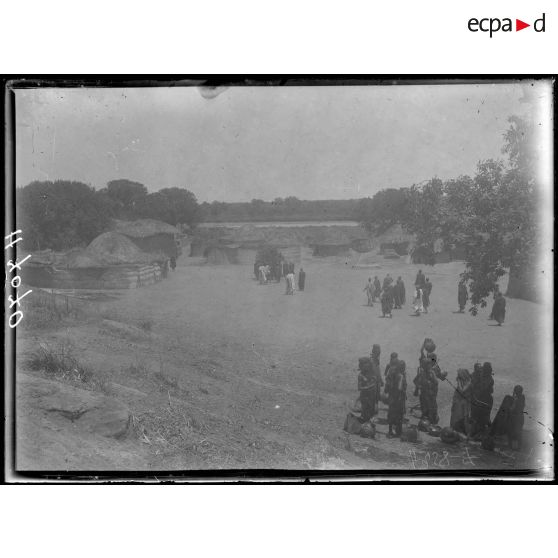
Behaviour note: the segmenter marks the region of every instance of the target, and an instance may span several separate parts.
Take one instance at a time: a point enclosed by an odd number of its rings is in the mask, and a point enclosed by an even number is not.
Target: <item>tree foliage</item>
[[[183,223],[194,226],[199,220],[199,206],[193,193],[183,188],[168,188],[149,194],[146,187],[139,183],[123,179],[108,182],[106,188],[96,191],[91,187],[83,183],[70,181],[37,181],[17,190],[16,198],[18,226],[24,230],[24,246],[31,250],[51,249],[60,250],[86,245],[97,236],[108,229],[110,218],[130,219],[149,218],[157,219],[173,225]]]
[[[412,255],[415,262],[433,265],[435,261],[435,244],[440,238],[443,230],[445,219],[445,213],[443,207],[444,184],[439,178],[434,178],[421,187],[414,185],[409,190],[409,209],[405,226],[407,231],[416,235],[417,243]]]
[[[510,126],[504,135],[503,154],[507,155],[507,161],[495,160],[479,161],[474,177],[462,176],[444,182],[437,178],[402,190],[383,190],[370,199],[362,200],[359,206],[359,219],[370,232],[378,234],[396,221],[417,238],[413,256],[414,262],[434,265],[436,249],[450,249],[458,245],[466,249],[466,268],[462,276],[467,282],[471,296],[471,313],[476,314],[479,306],[486,306],[489,295],[495,291],[499,279],[508,273],[517,280],[519,287],[510,294],[523,298],[533,298],[533,287],[529,282],[530,272],[535,262],[540,234],[537,209],[539,205],[536,183],[537,156],[534,125],[514,116],[509,119]]]
[[[412,221],[406,227],[417,235],[417,248],[430,250],[435,239],[440,239],[447,247],[458,243],[466,247],[466,268],[462,276],[467,282],[471,295],[471,313],[476,314],[479,306],[486,306],[489,295],[495,291],[499,279],[508,273],[519,279],[523,286],[513,295],[528,298],[532,298],[532,286],[528,285],[528,278],[537,254],[537,243],[541,233],[538,229],[537,210],[538,206],[532,134],[529,125],[518,117],[511,117],[510,127],[504,136],[503,153],[508,155],[508,161],[487,160],[479,162],[474,178],[463,176],[442,184],[439,180],[434,188],[432,180],[422,188],[415,190]]]
[[[24,231],[23,237],[24,247],[31,250],[40,250],[48,248],[60,250],[87,244],[106,229],[112,213],[110,204],[106,197],[97,193],[91,186],[78,182],[58,180],[60,181],[36,181],[18,190],[16,195],[17,205],[17,226]]]
[[[399,189],[385,189],[378,192],[371,198],[365,198],[359,201],[357,209],[357,218],[367,231],[373,234],[381,234],[394,224],[408,222],[410,209],[411,191],[407,188]]]
[[[120,179],[107,182],[106,193],[115,203],[115,211],[122,217],[134,215],[136,202],[148,195],[147,189],[143,184],[125,179]]]
[[[137,200],[135,209],[136,217],[157,219],[168,223],[172,225],[183,224],[193,226],[199,222],[199,207],[195,195],[191,192],[185,189],[179,188],[166,188],[156,192],[152,193]]]

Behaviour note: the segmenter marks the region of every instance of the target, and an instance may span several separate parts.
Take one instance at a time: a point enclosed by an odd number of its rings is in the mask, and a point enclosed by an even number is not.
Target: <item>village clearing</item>
[[[429,314],[411,317],[412,285],[419,266],[379,258],[377,267],[357,270],[341,257],[314,259],[303,265],[307,274],[306,291],[285,296],[285,283],[261,285],[253,279],[253,265],[207,265],[183,256],[167,279],[144,288],[116,291],[117,296],[89,303],[86,310],[55,322],[34,324],[30,314],[18,328],[17,468],[21,470],[138,470],[263,469],[399,470],[502,469],[544,468],[552,440],[547,427],[552,421],[553,373],[542,368],[537,357],[540,345],[551,342],[552,332],[545,331],[539,318],[542,306],[528,301],[508,299],[506,323],[501,328],[488,321],[489,308],[481,309],[478,316],[457,313],[457,280],[464,264],[460,261],[423,268],[433,284]],[[501,446],[491,453],[472,442],[449,446],[422,432],[418,444],[386,438],[385,405],[381,405],[376,440],[365,439],[343,432],[344,419],[358,394],[356,387],[358,357],[368,355],[373,343],[380,343],[382,371],[394,350],[407,364],[407,418],[416,425],[418,418],[408,410],[418,403],[412,384],[423,338],[434,338],[441,366],[453,383],[458,368],[472,369],[475,362],[491,361],[495,374],[494,413],[505,395],[511,393],[516,383],[525,389],[528,437],[537,440],[534,451],[519,454]],[[368,308],[363,287],[370,276],[382,279],[387,273],[404,279],[408,296],[404,309],[393,311],[393,319],[381,318],[380,304]],[[92,408],[107,406],[126,427],[125,433],[106,425],[83,427],[78,416],[86,407],[64,410],[42,400],[46,397],[79,396],[93,391]],[[77,371],[47,372],[29,364],[38,347],[74,355]],[[441,426],[449,425],[453,388],[446,382],[440,383],[438,399]],[[38,384],[48,380],[61,386],[55,391]]]

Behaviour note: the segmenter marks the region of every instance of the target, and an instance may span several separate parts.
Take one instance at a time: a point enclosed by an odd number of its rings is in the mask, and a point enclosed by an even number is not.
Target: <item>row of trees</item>
[[[40,250],[48,248],[62,250],[87,244],[98,235],[107,230],[111,218],[128,219],[151,218],[163,221],[172,225],[185,224],[192,226],[198,223],[201,215],[199,205],[194,194],[183,188],[166,188],[150,194],[143,184],[124,179],[110,181],[105,188],[97,190],[81,182],[69,181],[36,181],[16,191],[17,225],[24,231],[23,240],[25,249]]]
[[[435,264],[435,244],[441,241],[447,248],[458,244],[466,249],[466,269],[462,275],[470,289],[473,314],[486,305],[488,296],[495,290],[498,279],[509,272],[514,287],[507,290],[510,296],[531,299],[536,297],[535,287],[530,280],[537,255],[537,244],[540,234],[537,210],[540,204],[537,196],[533,128],[517,117],[511,117],[509,130],[505,133],[503,152],[507,157],[507,161],[489,160],[479,162],[474,177],[462,176],[445,182],[435,178],[423,184],[397,190],[383,190],[371,199],[361,201],[358,212],[361,222],[371,233],[380,233],[395,223],[400,223],[407,231],[416,235],[417,242],[414,254],[420,255],[421,263]]]

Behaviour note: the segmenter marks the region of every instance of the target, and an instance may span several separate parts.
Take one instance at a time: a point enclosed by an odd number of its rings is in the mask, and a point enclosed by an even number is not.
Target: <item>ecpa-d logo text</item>
[[[535,20],[532,25],[516,18],[515,21],[515,30],[513,26],[512,18],[480,18],[482,19],[472,18],[468,20],[468,30],[472,32],[488,32],[491,39],[493,34],[499,32],[507,32],[520,31],[529,27],[532,27],[535,32],[545,32],[545,13],[543,13],[541,17]]]

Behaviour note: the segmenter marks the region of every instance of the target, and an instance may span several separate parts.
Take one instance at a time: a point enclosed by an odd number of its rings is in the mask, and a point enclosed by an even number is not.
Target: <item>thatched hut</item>
[[[113,232],[106,232],[95,238],[82,253],[71,253],[68,259],[68,267],[104,267],[110,265],[135,264],[144,263],[144,264],[156,262],[162,257],[161,253],[150,254],[143,251],[133,242],[126,236]]]
[[[179,239],[181,235],[180,231],[175,227],[161,221],[150,219],[142,219],[134,221],[129,221],[113,220],[112,227],[112,231],[128,237],[142,252],[164,254],[167,258],[179,256],[181,252]]]

